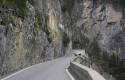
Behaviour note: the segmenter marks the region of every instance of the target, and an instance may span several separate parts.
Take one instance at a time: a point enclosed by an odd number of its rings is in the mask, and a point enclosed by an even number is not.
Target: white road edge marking
[[[76,80],[74,78],[68,70],[66,67],[66,72],[71,79],[72,80]]]
[[[3,78],[1,80],[6,80],[24,71],[28,70],[29,69],[35,66],[40,65],[40,64],[43,64],[44,62],[43,63],[40,63],[24,68]],[[47,61],[47,62],[51,62],[51,61]],[[55,61],[56,59],[52,61]],[[58,58],[57,58],[58,59]]]
[[[39,64],[35,64],[35,65],[30,66],[18,71],[0,80],[6,80],[24,71],[28,70],[28,69],[32,68],[33,66],[39,65]],[[40,63],[41,64],[41,63]]]

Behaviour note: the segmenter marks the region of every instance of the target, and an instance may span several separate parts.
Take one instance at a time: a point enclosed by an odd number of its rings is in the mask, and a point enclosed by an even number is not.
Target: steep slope
[[[125,2],[124,0],[26,0],[20,0],[22,1],[16,0],[12,0],[12,2],[9,0],[0,0],[0,56],[0,76],[5,76],[13,72],[28,66],[38,63],[53,59],[64,55],[68,53],[72,46],[75,49],[81,49],[79,48],[85,49],[89,56],[98,60],[106,59],[106,61],[104,60],[101,64],[108,64],[109,73],[114,74],[116,70],[117,72],[118,70],[118,74],[121,74],[120,78],[123,77],[121,80],[124,80],[124,63],[125,56],[124,52],[125,48],[125,37],[124,28],[125,18],[124,14],[125,12],[124,8]],[[116,78],[120,76],[115,74]],[[116,66],[115,68],[112,66]],[[110,72],[110,70],[112,71],[114,72]]]
[[[85,46],[87,45],[82,43],[85,41],[87,43],[89,43],[89,45],[96,40],[100,48],[107,50],[112,53],[113,50],[116,53],[122,52],[122,49],[120,48],[121,51],[118,52],[117,47],[115,51],[114,49],[112,48],[117,46],[113,46],[113,45],[112,41],[114,36],[121,33],[122,35],[124,28],[124,19],[123,12],[124,12],[122,7],[121,7],[119,3],[120,3],[119,0],[104,0],[106,1],[98,0],[95,1],[91,0],[74,0],[69,2],[73,4],[72,5],[71,7],[70,4],[66,4],[64,0],[64,3],[65,5],[62,6],[62,10],[65,7],[69,7],[70,9],[71,10],[65,9],[64,14],[65,17],[66,15],[66,18],[64,18],[64,22],[66,26],[72,33],[72,39],[74,43],[73,43],[76,47],[76,48],[80,47],[85,48],[90,46]],[[65,20],[66,20],[69,19],[69,22],[66,23]],[[119,54],[123,54],[125,53],[121,53]],[[79,44],[83,44],[81,45]],[[78,45],[80,46],[77,46]]]
[[[14,2],[15,0],[12,2],[8,0],[4,1],[6,2],[1,2],[0,11],[0,56],[0,76],[3,77],[18,70],[28,66],[49,60],[65,55],[65,53],[63,53],[64,49],[64,47],[62,44],[62,37],[63,33],[60,29],[59,26],[61,23],[61,9],[60,4],[58,0],[34,0],[25,1],[21,3],[17,6],[18,1],[16,2]],[[21,7],[22,7],[25,6],[24,8],[20,8]]]
[[[69,2],[68,4],[67,0],[60,0],[62,4],[63,19],[63,22],[65,26],[72,34],[72,39],[71,37],[73,44],[73,48],[77,49],[82,48],[86,49],[86,51],[89,55],[91,57],[97,60],[99,63],[100,64],[105,68],[106,65],[106,71],[118,78],[118,80],[123,80],[125,79],[124,75],[125,69],[124,63],[125,55],[124,51],[125,49],[124,35],[125,37],[124,30],[124,20],[125,22],[124,14],[125,10],[124,9],[125,1],[123,0],[68,0]]]

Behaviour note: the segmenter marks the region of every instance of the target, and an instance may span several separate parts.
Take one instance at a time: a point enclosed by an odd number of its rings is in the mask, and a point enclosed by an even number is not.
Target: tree
[[[123,7],[125,7],[125,0],[120,0],[120,5]]]

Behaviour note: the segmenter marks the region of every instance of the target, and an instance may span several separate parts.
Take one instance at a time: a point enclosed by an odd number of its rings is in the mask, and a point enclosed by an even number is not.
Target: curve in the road
[[[69,76],[67,74],[65,69],[68,67],[71,59],[70,57],[65,57],[57,59],[54,60],[39,64],[33,66],[20,71],[14,74],[13,74],[10,76],[3,79],[1,80],[71,80]]]

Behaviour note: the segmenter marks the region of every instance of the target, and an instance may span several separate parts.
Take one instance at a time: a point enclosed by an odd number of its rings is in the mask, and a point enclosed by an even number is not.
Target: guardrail
[[[71,62],[69,67],[68,70],[72,76],[73,76],[75,80],[105,80],[99,73],[92,69],[78,63],[73,61],[74,62]]]

